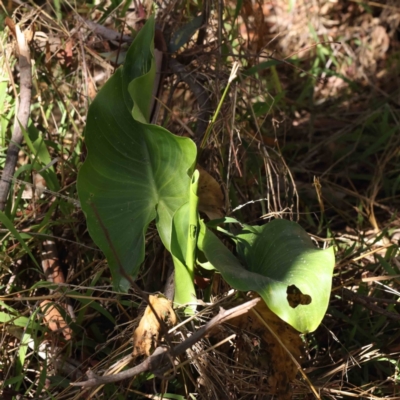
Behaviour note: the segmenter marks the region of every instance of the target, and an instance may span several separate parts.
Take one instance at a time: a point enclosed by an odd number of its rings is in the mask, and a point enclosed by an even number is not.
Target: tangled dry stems
[[[310,46],[309,21],[315,28],[315,41],[341,41],[341,45],[329,44],[330,55],[325,57],[322,73],[315,72],[322,80],[305,75],[310,81],[314,91],[306,104],[298,101],[306,84],[297,68],[285,63],[279,66],[279,82],[267,87],[263,71],[256,77],[239,79],[233,88],[229,103],[224,104],[203,159],[204,165],[225,187],[225,193],[236,192],[235,206],[248,205],[239,210],[248,222],[256,220],[263,214],[270,216],[281,212],[297,215],[296,187],[302,200],[313,212],[320,213],[314,189],[310,185],[315,174],[320,175],[327,217],[331,219],[330,227],[337,239],[339,262],[332,295],[331,310],[314,339],[320,346],[319,351],[311,349],[305,367],[314,384],[326,397],[345,396],[378,398],[371,393],[379,389],[388,396],[396,393],[395,382],[391,378],[356,384],[347,381],[347,377],[364,365],[385,358],[395,361],[399,353],[394,329],[390,322],[380,323],[381,313],[370,309],[364,310],[360,321],[378,337],[386,338],[387,346],[373,347],[373,343],[343,352],[349,321],[344,317],[354,315],[356,304],[341,297],[341,287],[359,291],[370,299],[376,296],[385,301],[372,303],[385,309],[399,298],[396,292],[397,277],[387,281],[375,279],[388,273],[380,263],[391,247],[397,247],[396,231],[400,223],[394,213],[399,202],[395,196],[382,196],[382,176],[397,170],[399,135],[390,136],[386,145],[376,153],[372,167],[359,156],[371,143],[362,139],[347,144],[346,140],[358,126],[368,126],[371,113],[380,110],[397,119],[398,93],[393,93],[392,87],[397,87],[396,63],[387,61],[396,45],[395,32],[399,25],[399,14],[396,2],[389,1],[370,16],[354,1],[341,10],[342,2],[298,2],[296,12],[287,13],[287,2],[279,1],[262,10],[268,17],[262,20],[259,10],[246,9],[236,22],[227,15],[222,28],[222,37],[230,36],[229,26],[238,28],[237,43],[225,42],[227,49],[222,52],[219,40],[221,21],[216,9],[212,9],[205,41],[199,45],[195,38],[177,55],[177,59],[208,95],[211,106],[215,109],[228,78],[232,61],[239,59],[244,67],[253,66],[273,55],[287,57],[297,54],[305,71],[318,52],[319,46]],[[49,119],[42,118],[46,113],[41,104],[32,115],[36,122],[45,124],[49,139],[69,151],[68,155],[51,154],[65,159],[60,175],[63,189],[75,181],[76,163],[71,161],[80,138],[87,110],[87,95],[102,85],[112,73],[113,67],[95,54],[91,49],[104,50],[101,37],[82,27],[83,33],[73,47],[74,62],[67,80],[57,65],[62,62],[56,52],[50,54],[48,65],[53,67],[50,75],[43,65],[37,65],[37,76],[44,72],[51,78],[50,82],[40,82],[37,93],[48,103],[57,103]],[[268,393],[268,366],[247,365],[237,359],[238,341],[246,341],[250,353],[263,350],[249,341],[244,332],[226,326],[222,336],[235,334],[236,338],[210,351],[211,337],[198,343],[192,354],[192,363],[183,367],[185,375],[205,398],[254,398]],[[109,337],[81,366],[83,372],[97,356],[103,360],[96,367],[105,370],[130,350],[128,342],[133,329],[126,320],[137,315],[136,307],[122,307],[119,296],[106,291],[111,288],[93,284],[94,276],[108,278],[107,268],[98,253],[93,253],[95,261],[88,260],[82,246],[60,241],[61,252],[66,254],[64,262],[69,268],[67,282],[80,283],[74,290],[100,297],[101,304],[116,315],[121,324],[109,331]],[[163,98],[165,113],[159,118],[174,134],[191,135],[202,110],[189,85],[170,75],[165,81]],[[70,33],[76,26],[72,19],[57,23],[40,9],[21,14],[28,20],[35,20],[55,43],[70,38]],[[26,271],[17,260],[21,258],[17,246],[11,245],[4,256],[5,265],[13,271],[20,289],[30,289],[30,282],[40,280],[39,272]],[[78,208],[71,215],[78,224],[55,226],[55,235],[72,241],[90,243]],[[163,28],[182,26],[190,17],[183,12],[185,1],[175,1],[160,13]],[[11,356],[19,344],[11,330],[3,330],[1,340],[6,353],[3,371],[10,371],[16,360]],[[351,178],[342,171],[356,171],[361,167],[372,176],[368,182]],[[364,233],[353,223],[357,215],[370,223],[376,231]],[[37,307],[16,301],[12,306],[23,314],[34,314]],[[62,135],[59,121],[63,106],[72,122]],[[295,395],[299,398],[310,392],[307,385],[300,380],[294,383]],[[148,249],[159,248],[154,229],[147,234]],[[70,398],[80,393],[70,387],[57,394],[58,398]],[[262,102],[272,105],[266,113],[258,114],[256,108]],[[378,108],[370,102],[378,95],[386,102]],[[63,100],[72,87],[76,93],[69,103]],[[6,286],[12,284],[9,273],[3,273],[2,280]],[[278,101],[279,85],[286,92],[284,102]],[[148,263],[166,264],[162,251],[161,256]],[[335,61],[338,65],[333,76],[326,72]],[[378,243],[382,231],[390,243]],[[85,69],[93,74],[86,78],[77,72]],[[25,228],[30,224],[22,219],[17,227]],[[86,326],[96,317],[93,313],[85,320]],[[53,345],[61,340],[53,335],[49,341]],[[355,90],[348,79],[357,84],[363,90]],[[191,332],[182,327],[182,334],[185,338]],[[274,140],[284,151],[284,160]],[[313,222],[314,233],[322,235]],[[391,257],[388,262],[398,262],[398,257]],[[360,202],[365,208],[354,211]],[[31,372],[27,379],[36,379]]]

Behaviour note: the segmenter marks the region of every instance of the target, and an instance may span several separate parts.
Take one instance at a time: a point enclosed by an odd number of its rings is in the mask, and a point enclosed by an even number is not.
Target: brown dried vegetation
[[[204,1],[201,10],[195,1],[174,0],[162,2],[156,18],[168,44],[172,34],[203,10],[206,23],[174,57],[188,77],[171,64],[164,74],[157,122],[177,134],[191,137],[199,145],[227,82],[233,60],[242,63],[238,80],[234,83],[199,161],[206,171],[200,180],[202,210],[209,218],[229,214],[245,222],[259,223],[276,215],[299,220],[321,244],[325,239],[337,247],[337,259],[330,308],[319,330],[303,338],[262,306],[211,333],[174,361],[170,380],[144,376],[90,390],[69,386],[91,369],[100,375],[121,370],[133,354],[147,357],[160,341],[159,321],[148,308],[142,320],[139,306],[142,301],[136,294],[113,293],[107,265],[88,235],[75,190],[76,174],[85,156],[83,134],[88,104],[112,73],[123,55],[133,29],[138,29],[152,2],[148,2],[136,13],[104,3],[92,7],[81,1],[75,9],[66,2],[45,2],[39,7],[35,3],[5,2],[11,20],[33,33],[30,55],[34,62],[30,139],[34,143],[40,131],[52,160],[46,188],[21,195],[28,185],[14,179],[12,200],[7,214],[31,251],[30,255],[7,227],[1,227],[0,375],[2,397],[52,398],[162,398],[165,393],[206,399],[379,398],[399,398],[399,224],[399,95],[400,9],[397,1],[366,2],[350,1],[249,1],[216,2]],[[237,296],[217,277],[202,271],[204,284],[197,292],[201,303],[194,318],[190,318],[170,331],[173,344],[184,341],[222,308],[229,309],[238,303]],[[11,22],[1,36],[0,87],[6,81],[6,97],[0,113],[1,152],[8,146],[20,76]],[[146,259],[137,282],[143,288],[157,276],[156,290],[163,290],[170,261],[151,225],[146,237]],[[30,166],[40,150],[24,143],[17,163],[20,181],[32,182]],[[49,287],[45,270],[31,260],[42,257],[42,265],[57,265],[62,282]],[[175,322],[175,313],[164,298],[150,297],[162,302],[159,317]],[[50,260],[41,249],[49,236],[59,251]]]

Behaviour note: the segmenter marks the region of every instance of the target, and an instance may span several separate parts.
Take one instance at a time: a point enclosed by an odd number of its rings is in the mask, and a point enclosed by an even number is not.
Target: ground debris
[[[154,314],[150,306],[148,305],[145,310],[144,314],[140,321],[139,325],[136,329],[133,336],[134,347],[133,352],[133,357],[136,357],[144,355],[149,356],[156,347],[160,337],[161,331],[161,327],[159,321],[160,320],[164,321],[167,326],[170,327],[176,324],[177,320],[176,315],[172,307],[171,301],[163,297],[155,295],[149,295],[149,301],[155,311],[157,312],[158,319]]]

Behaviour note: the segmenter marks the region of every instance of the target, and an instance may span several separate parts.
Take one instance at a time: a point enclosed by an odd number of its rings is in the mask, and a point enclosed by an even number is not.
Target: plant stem
[[[231,82],[235,79],[237,75],[236,75],[239,67],[239,63],[238,62],[234,62],[228,82],[223,94],[211,121],[207,129],[202,141],[200,145],[200,152],[205,146],[208,140],[208,138],[213,127],[215,123],[221,109],[223,103],[228,92]]]

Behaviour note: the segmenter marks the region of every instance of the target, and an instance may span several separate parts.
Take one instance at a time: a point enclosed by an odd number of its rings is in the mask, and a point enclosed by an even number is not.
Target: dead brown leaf
[[[15,23],[12,19],[7,16],[4,21],[4,25],[8,27],[10,31],[10,32],[16,39],[16,34]]]
[[[231,323],[235,326],[243,330],[244,334],[238,338],[237,349],[237,359],[240,364],[263,369],[268,376],[268,384],[272,393],[282,400],[288,400],[292,398],[292,391],[291,384],[296,377],[298,370],[296,365],[282,346],[273,335],[252,311],[235,319]],[[257,312],[279,338],[295,359],[300,363],[303,352],[303,344],[298,332],[293,328],[282,320],[268,308],[264,301],[260,301],[253,309]]]
[[[65,64],[66,67],[68,68],[72,67],[74,42],[72,38],[70,38],[65,42],[63,56]]]
[[[145,310],[144,314],[140,321],[139,325],[136,329],[133,336],[133,357],[136,357],[144,355],[149,356],[156,347],[157,347],[161,331],[161,327],[159,321],[152,311],[149,305],[148,305]],[[161,296],[150,295],[149,298],[150,303],[156,312],[160,320],[164,321],[167,326],[170,327],[175,325],[177,321],[176,315],[172,307],[171,301]]]
[[[91,75],[90,77],[89,75],[88,80],[88,87],[87,89],[89,98],[92,100],[96,97],[97,93],[97,91],[95,83]]]
[[[40,305],[42,311],[44,315],[43,318],[51,331],[56,332],[61,332],[66,340],[70,340],[72,337],[72,331],[62,316],[57,308],[52,302],[48,300],[44,300]]]
[[[216,219],[223,218],[225,214],[224,211],[224,195],[218,182],[205,170],[199,165],[196,166],[200,173],[198,189],[199,205],[199,211],[203,212],[207,215],[210,220]]]

